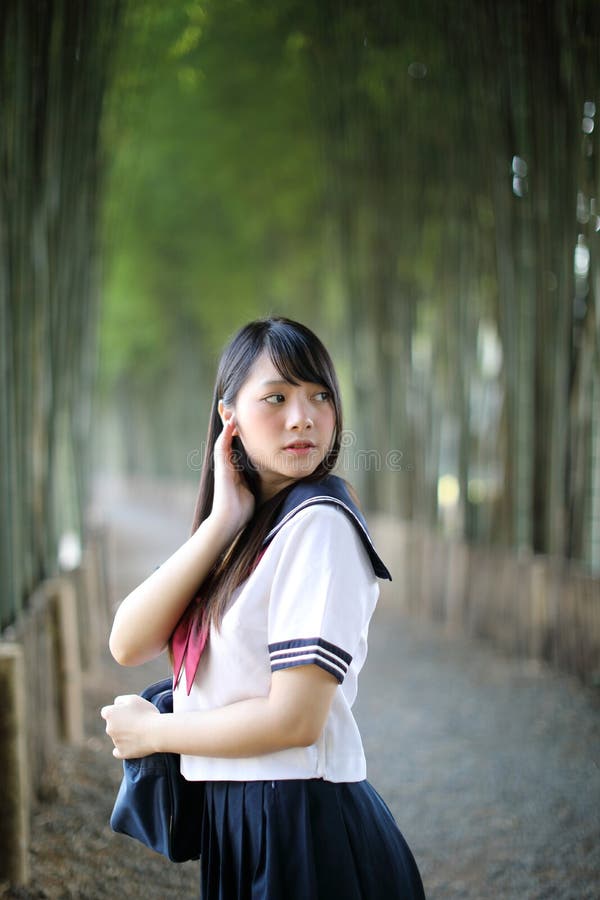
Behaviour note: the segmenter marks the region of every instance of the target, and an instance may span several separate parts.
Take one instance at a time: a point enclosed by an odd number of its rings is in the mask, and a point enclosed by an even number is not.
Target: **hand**
[[[224,424],[223,428],[214,445],[214,494],[211,518],[218,520],[221,525],[232,532],[232,537],[247,523],[253,514],[255,503],[254,497],[246,483],[240,463],[236,460],[232,445],[236,423],[234,414]]]
[[[134,694],[130,695],[117,696],[113,705],[104,706],[101,710],[101,717],[106,720],[106,732],[111,738],[114,744],[113,755],[119,759],[126,759],[142,757],[155,752],[151,739],[153,721],[151,717],[161,715],[152,703]]]

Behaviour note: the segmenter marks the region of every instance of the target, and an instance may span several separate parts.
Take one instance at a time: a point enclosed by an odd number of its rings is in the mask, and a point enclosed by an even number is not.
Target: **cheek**
[[[273,426],[272,421],[273,417],[269,415],[269,411],[258,408],[242,408],[237,415],[237,420],[239,424],[239,432],[245,443],[249,445],[255,444],[261,440],[261,436],[265,436]]]
[[[335,411],[333,408],[329,408],[323,418],[324,424],[324,428],[329,429],[330,437],[333,438],[333,434],[335,429],[336,420]]]

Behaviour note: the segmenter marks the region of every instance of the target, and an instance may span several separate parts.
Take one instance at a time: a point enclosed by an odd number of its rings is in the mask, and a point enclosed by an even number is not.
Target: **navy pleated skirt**
[[[319,779],[234,782],[208,782],[202,823],[201,900],[422,900],[425,896],[416,862],[389,809],[369,782],[333,783]]]

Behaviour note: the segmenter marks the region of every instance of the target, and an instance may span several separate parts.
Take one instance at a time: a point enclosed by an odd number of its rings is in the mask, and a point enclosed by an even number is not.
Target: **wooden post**
[[[449,547],[447,581],[446,605],[445,620],[447,633],[458,633],[464,626],[464,613],[468,574],[468,545],[460,540],[452,540]]]
[[[530,655],[539,659],[543,658],[545,654],[549,624],[548,620],[549,616],[546,576],[546,565],[544,560],[538,557],[532,560],[530,568],[530,613],[531,617],[530,628]]]
[[[27,768],[25,676],[22,647],[17,643],[0,642],[0,695],[2,699],[0,706],[0,795],[2,799],[2,814],[0,818],[0,879],[13,884],[25,884],[29,879],[29,826],[30,788]]]
[[[384,607],[406,611],[406,586],[407,578],[405,558],[406,554],[406,524],[395,517],[378,514],[371,514],[368,518],[372,537],[375,545],[382,559],[389,569],[392,576],[392,582],[385,580],[379,580],[380,595],[378,604],[379,608]]]
[[[83,697],[77,602],[75,588],[72,580],[65,577],[57,577],[46,582],[46,588],[51,605],[55,636],[54,647],[54,664],[57,677],[59,708],[59,730],[61,738],[70,743],[80,743],[84,736],[83,711]]]
[[[98,581],[97,558],[89,541],[85,546],[81,565],[76,573],[78,602],[79,631],[82,668],[86,673],[92,673],[96,671],[105,647],[108,630],[105,611],[106,602],[99,594],[100,586]]]

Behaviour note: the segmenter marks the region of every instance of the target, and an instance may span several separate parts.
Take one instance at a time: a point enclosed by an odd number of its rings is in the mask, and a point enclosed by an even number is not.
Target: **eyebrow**
[[[261,387],[290,384],[291,383],[282,379],[278,380],[268,380],[261,382]]]

